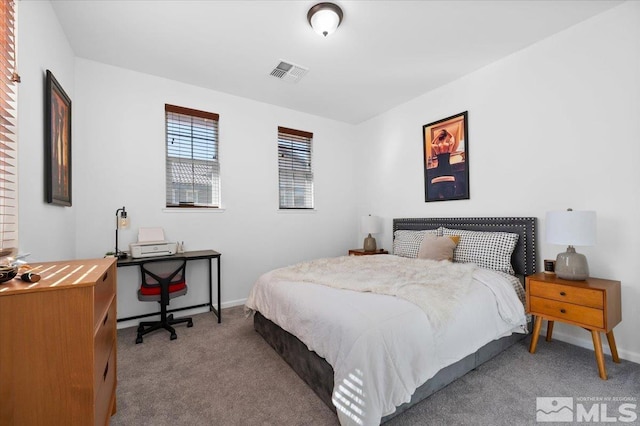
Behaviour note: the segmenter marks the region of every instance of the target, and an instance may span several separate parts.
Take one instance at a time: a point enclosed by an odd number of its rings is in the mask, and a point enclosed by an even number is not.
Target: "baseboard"
[[[141,318],[138,319],[119,322],[117,324],[117,329],[122,329],[130,327],[137,327],[140,321],[145,320],[153,320],[158,318],[158,316],[141,319]],[[210,312],[207,307],[202,307],[180,311],[174,315],[178,316],[187,316]],[[245,299],[239,299],[231,301],[223,302],[221,304],[221,309],[244,305],[246,301],[246,297]]]
[[[567,334],[554,328],[553,333],[553,339],[558,340],[593,351],[593,341],[589,338],[580,338],[573,335]],[[629,361],[640,364],[640,354],[623,349],[616,345],[618,348],[618,354],[620,358]],[[603,352],[608,355],[611,355],[610,350],[605,338],[603,340]],[[546,336],[546,326],[541,329],[540,335],[544,337]],[[540,340],[539,345],[544,342],[544,340]]]

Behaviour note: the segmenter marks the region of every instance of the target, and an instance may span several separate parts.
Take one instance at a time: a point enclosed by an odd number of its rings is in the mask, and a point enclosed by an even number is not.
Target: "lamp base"
[[[377,250],[376,242],[375,238],[372,237],[370,233],[364,240],[363,248],[365,252],[373,252]]]
[[[555,272],[558,278],[579,281],[586,280],[589,276],[588,264],[585,255],[576,252],[574,246],[568,246],[566,252],[558,254],[556,259]]]

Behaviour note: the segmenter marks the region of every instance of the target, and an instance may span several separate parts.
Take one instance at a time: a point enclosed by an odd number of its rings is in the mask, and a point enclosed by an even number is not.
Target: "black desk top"
[[[221,254],[213,250],[200,250],[198,251],[187,251],[183,253],[177,253],[173,255],[136,258],[129,257],[124,259],[118,259],[117,266],[120,267],[140,265],[146,263],[179,259],[195,260],[202,259],[220,258]]]

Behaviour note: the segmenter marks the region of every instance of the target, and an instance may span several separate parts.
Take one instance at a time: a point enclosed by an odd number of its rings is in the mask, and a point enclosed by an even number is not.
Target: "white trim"
[[[594,351],[593,342],[591,338],[585,339],[570,335],[555,329],[553,331],[553,339],[561,341]],[[620,358],[637,363],[640,363],[640,354],[638,353],[622,349],[616,344],[618,347],[618,353]],[[544,338],[546,338],[546,326],[541,329],[540,335],[544,337],[538,342],[538,348],[545,343]],[[611,354],[608,344],[604,343],[603,345],[603,352],[608,355],[612,355]],[[603,342],[607,342],[605,338]]]
[[[174,208],[163,208],[162,211],[166,213],[223,213],[227,210],[224,208],[205,208],[207,207],[199,208],[184,208],[176,207]]]
[[[278,213],[287,214],[312,214],[317,212],[316,208],[310,209],[298,209],[291,208],[287,209],[278,209],[277,211]]]

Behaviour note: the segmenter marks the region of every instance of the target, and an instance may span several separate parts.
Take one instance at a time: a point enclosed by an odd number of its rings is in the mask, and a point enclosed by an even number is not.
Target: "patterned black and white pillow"
[[[442,228],[443,235],[456,235],[460,236],[460,240],[454,252],[454,262],[469,263],[474,263],[480,267],[508,273],[514,276],[515,272],[511,264],[511,256],[518,240],[519,235],[514,233],[498,232],[489,232],[473,231]]]
[[[438,230],[434,229],[432,230],[415,231],[413,230],[398,230],[394,232],[393,249],[393,254],[399,256],[410,258],[417,258],[418,252],[423,239],[426,233],[438,235]]]

